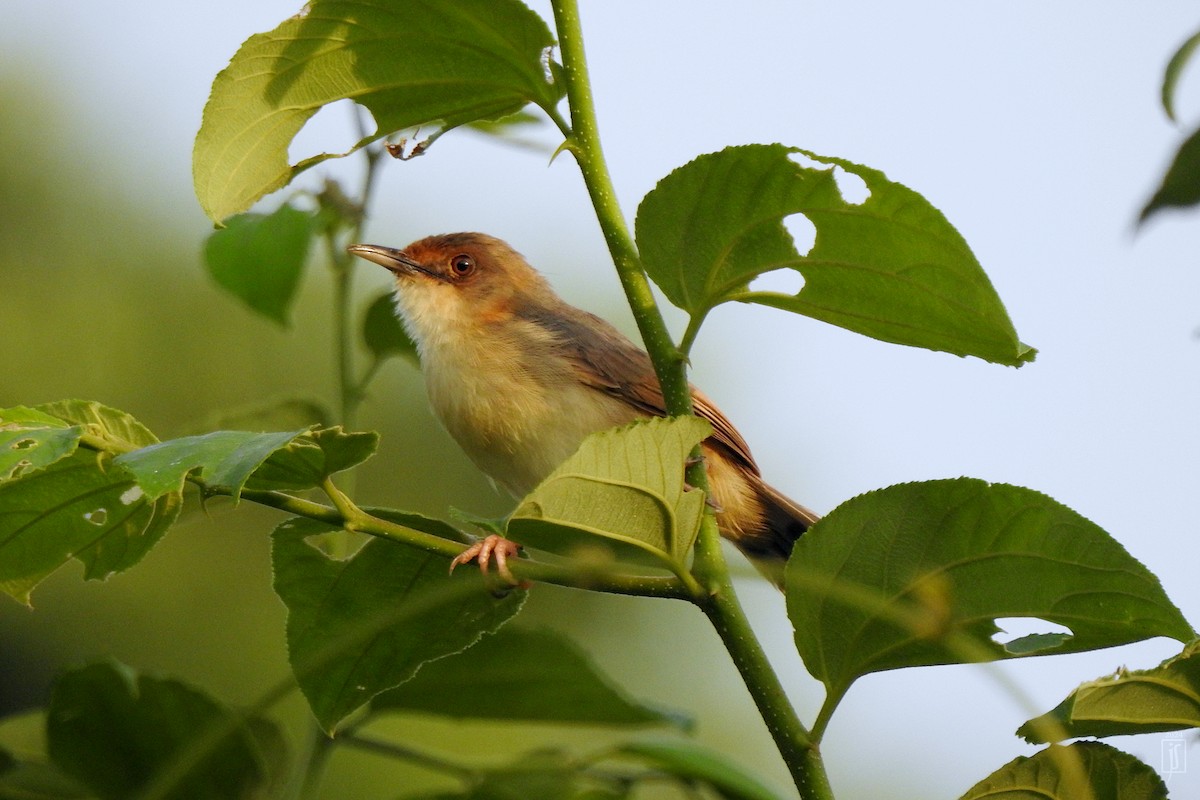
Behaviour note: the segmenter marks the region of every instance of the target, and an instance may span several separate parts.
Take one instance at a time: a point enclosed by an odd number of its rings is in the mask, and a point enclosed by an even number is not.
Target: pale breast
[[[430,401],[440,420],[471,459],[485,473],[516,496],[523,497],[574,451],[587,435],[632,421],[642,415],[623,401],[579,383],[567,361],[553,350],[538,329],[519,327],[520,345],[511,337],[459,342],[434,354],[424,354],[424,369]]]

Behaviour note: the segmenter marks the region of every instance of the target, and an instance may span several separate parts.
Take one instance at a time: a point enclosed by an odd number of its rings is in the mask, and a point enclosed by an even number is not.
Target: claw
[[[488,575],[491,561],[494,557],[498,575],[509,584],[515,587],[528,588],[530,582],[517,579],[513,574],[507,564],[508,558],[517,556],[521,550],[521,545],[498,535],[492,534],[473,544],[452,560],[450,566],[450,573],[459,566],[473,561],[477,562],[483,574]]]

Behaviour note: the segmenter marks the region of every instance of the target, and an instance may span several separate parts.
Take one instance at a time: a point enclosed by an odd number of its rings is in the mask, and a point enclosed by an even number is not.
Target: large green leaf
[[[689,491],[684,482],[685,464],[694,447],[712,432],[708,423],[695,417],[655,418],[587,437],[577,452],[556,469],[514,510],[508,525],[508,536],[518,542],[554,553],[571,555],[601,549],[610,551],[618,560],[642,563],[677,571],[684,565],[696,537],[704,509],[704,495],[698,491]]]
[[[316,153],[291,166],[287,150],[298,131],[323,105],[348,98],[368,108],[378,128],[357,142],[346,142],[349,152],[393,131],[436,122],[447,128],[479,120],[496,119],[533,103],[550,109],[562,95],[546,55],[554,40],[544,21],[517,0],[458,0],[453,3],[430,3],[419,0],[313,0],[306,9],[269,32],[250,37],[214,81],[193,152],[193,178],[203,210],[216,222],[247,208],[264,195],[287,184],[297,173],[334,155]]]
[[[288,608],[287,635],[290,660],[299,684],[320,724],[332,733],[344,718],[381,692],[405,682],[424,663],[460,651],[498,627],[519,610],[525,593],[518,590],[498,598],[488,591],[479,572],[469,569],[449,580],[449,559],[375,538],[346,560],[333,559],[305,541],[308,536],[329,532],[332,528],[310,520],[294,519],[282,524],[273,535],[273,560],[276,591]]]
[[[108,661],[70,671],[56,682],[47,717],[47,737],[50,756],[62,770],[87,785],[100,799],[125,800],[152,786],[171,790],[163,795],[174,799],[221,800],[267,797],[284,775],[283,739],[273,724],[263,719],[245,720],[197,689],[174,680],[138,675],[123,665]]]
[[[73,453],[83,432],[82,426],[69,424],[58,418],[38,410],[24,407],[0,409],[0,482],[18,478],[49,465]]]
[[[408,711],[462,718],[580,724],[629,725],[656,723],[680,724],[680,718],[635,702],[603,675],[587,656],[565,637],[548,630],[520,630],[509,625],[462,652],[445,658],[420,670],[411,680],[374,698],[371,709],[378,711]],[[465,693],[461,690],[486,675],[486,691]]]
[[[1130,755],[1098,742],[1080,742],[1067,747],[1053,746],[1030,757],[1018,757],[970,789],[959,800],[1164,800],[1167,796],[1166,786],[1153,769]]]
[[[289,323],[291,306],[302,276],[311,240],[317,231],[317,223],[314,215],[284,204],[270,214],[247,213],[235,216],[226,221],[226,227],[211,232],[204,248],[205,264],[216,283],[234,295],[254,311],[282,325]]]
[[[0,590],[26,604],[31,591],[40,581],[74,557],[84,564],[86,579],[100,579],[133,566],[155,545],[177,517],[183,498],[175,492],[150,500],[128,472],[111,463],[103,453],[81,449],[41,470],[0,485]]]
[[[167,530],[177,516],[183,499],[175,492],[156,499],[148,497],[127,471],[111,462],[111,455],[156,443],[154,435],[128,414],[90,401],[60,401],[32,409],[20,408],[0,410],[0,435],[16,433],[11,442],[20,454],[8,481],[0,483],[0,590],[26,604],[31,591],[40,581],[74,557],[85,565],[85,579],[101,579],[136,564]],[[91,447],[105,448],[103,452],[75,447],[86,436]]]
[[[764,304],[810,316],[885,341],[976,357],[1014,366],[1032,359],[1035,351],[1020,343],[1001,301],[965,241],[938,210],[917,193],[864,166],[779,145],[752,145],[730,148],[698,158],[668,175],[643,200],[637,212],[636,239],[647,271],[672,302],[692,315],[694,327],[715,305],[732,300]],[[796,294],[752,290],[748,284],[757,276],[784,267],[801,272],[805,286]],[[783,219],[801,213],[816,227],[816,242],[807,254],[800,255]],[[871,195],[862,203],[850,203],[841,196],[834,175],[835,166],[862,179]],[[830,168],[806,167],[791,158],[800,153]]]
[[[1187,641],[1195,634],[1154,576],[1098,526],[1048,497],[1028,489],[964,478],[893,486],[851,499],[834,510],[797,542],[786,571],[788,612],[795,630],[795,641],[809,671],[839,696],[859,675],[902,667],[1083,651],[1161,636]],[[993,640],[999,618],[1035,618],[1068,628],[1070,632],[1034,634],[1005,643]]]
[[[1031,742],[1044,742],[1061,737],[1132,735],[1200,727],[1200,642],[1192,642],[1182,653],[1149,670],[1130,671],[1123,669],[1111,676],[1083,683],[1053,710],[1024,724],[1016,733]]]

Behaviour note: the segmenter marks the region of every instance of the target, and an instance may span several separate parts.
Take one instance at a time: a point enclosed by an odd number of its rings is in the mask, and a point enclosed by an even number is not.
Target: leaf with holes
[[[1152,669],[1132,671],[1121,669],[1114,675],[1083,683],[1053,710],[1022,725],[1016,733],[1028,741],[1038,743],[1067,738],[1090,736],[1098,737],[1171,731],[1200,727],[1200,642],[1192,642],[1181,654]]]
[[[71,670],[56,682],[47,715],[48,752],[57,766],[90,788],[96,797],[115,800],[139,796],[153,786],[161,792],[148,795],[176,798],[245,798],[274,796],[287,774],[284,738],[275,724],[263,718],[247,719],[197,689],[174,680],[138,674],[117,662],[105,662]],[[175,783],[164,788],[157,783],[175,768]]]
[[[416,0],[314,0],[302,11],[270,32],[250,37],[213,83],[193,152],[193,179],[202,208],[216,222],[245,209],[266,194],[287,184],[297,173],[336,155],[322,152],[289,165],[288,148],[296,134],[321,107],[347,97],[367,108],[375,118],[376,130],[348,145],[347,154],[389,133],[416,126],[438,124],[443,130],[474,121],[499,119],[531,103],[550,109],[558,103],[563,93],[548,55],[554,39],[543,20],[517,0],[459,0],[453,3],[429,3]]]
[[[965,478],[896,485],[851,499],[824,518],[797,542],[786,570],[786,594],[796,645],[809,671],[838,698],[856,678],[871,672],[911,666],[967,662],[1097,649],[1164,635],[1185,642],[1194,632],[1151,573],[1098,526],[1050,498],[1029,489]],[[1069,628],[1068,634],[1034,634],[1003,644],[994,640],[1000,618],[1034,618]]]
[[[695,540],[704,510],[704,493],[688,490],[684,483],[685,463],[693,448],[712,432],[708,422],[695,417],[655,418],[587,437],[577,452],[555,470],[521,502],[508,521],[508,538],[545,551],[567,555],[603,549],[618,560],[678,571],[682,569]]]
[[[78,448],[0,485],[0,590],[27,604],[32,589],[43,579],[74,557],[84,564],[86,579],[100,579],[133,566],[155,545],[177,517],[183,499],[177,492],[150,499],[126,470],[112,463],[110,456],[156,443],[154,435],[129,414],[93,402],[73,400],[50,403],[11,416],[40,422],[53,431],[52,419],[76,431],[71,437],[86,437],[91,447],[105,448],[104,452]],[[61,441],[55,447],[61,449],[65,443]]]
[[[868,167],[779,145],[752,145],[730,148],[698,158],[668,175],[643,199],[636,216],[636,238],[647,272],[672,302],[692,315],[691,332],[714,306],[727,301],[753,302],[792,311],[885,341],[977,357],[1000,364],[1019,365],[1034,358],[1034,351],[1020,342],[1001,300],[964,240],[939,211],[917,193]],[[749,283],[759,275],[783,268],[798,270],[805,286],[796,294],[752,290]],[[816,241],[807,254],[799,254],[783,219],[801,213],[816,227]],[[870,194],[862,203],[848,203],[838,190],[835,168],[863,179]],[[800,154],[828,168],[807,167],[793,159]]]
[[[1080,797],[1095,800],[1167,800],[1167,789],[1162,780],[1153,769],[1133,756],[1099,742],[1078,742],[1068,746],[1052,746],[1030,757],[1018,757],[967,791],[959,800],[1075,800]]]
[[[0,482],[18,478],[50,465],[74,452],[84,429],[78,425],[71,425],[58,418],[38,410],[24,407],[0,409]]]
[[[85,579],[101,579],[135,565],[162,537],[178,515],[183,498],[174,491],[151,501],[128,472],[110,462],[106,455],[82,448],[38,471],[0,485],[0,590],[28,605],[31,590],[46,577],[73,558],[83,563]]]
[[[407,681],[423,663],[461,651],[508,620],[521,607],[525,593],[517,589],[499,598],[489,592],[479,572],[471,570],[449,577],[449,559],[381,539],[372,539],[348,560],[334,560],[306,542],[306,538],[334,530],[313,520],[295,519],[282,524],[273,535],[273,562],[276,592],[288,608],[287,635],[290,662],[299,685],[322,727],[332,734],[342,720],[379,693]]]

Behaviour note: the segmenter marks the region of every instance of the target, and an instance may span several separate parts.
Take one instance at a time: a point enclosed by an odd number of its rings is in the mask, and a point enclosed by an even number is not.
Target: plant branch
[[[666,410],[671,415],[691,414],[691,397],[686,375],[686,360],[675,346],[655,301],[631,235],[616,198],[615,190],[602,152],[584,49],[577,0],[555,0],[552,4],[562,55],[571,120],[570,131],[565,147],[571,151],[578,164],[623,288],[647,350],[651,357],[664,394]],[[562,127],[561,118],[555,121]]]
[[[242,499],[275,508],[297,516],[313,519],[338,527],[346,527],[348,520],[353,530],[449,558],[459,555],[466,549],[467,545],[375,516],[355,505],[338,489],[339,503],[348,504],[346,514],[336,508],[275,491],[246,490],[241,493]],[[622,573],[607,566],[583,563],[551,563],[518,558],[508,563],[515,576],[524,580],[623,595],[693,600],[695,594],[676,577],[662,577]],[[230,495],[230,492],[212,488],[195,478],[188,478],[207,495]]]
[[[358,749],[392,758],[408,761],[457,778],[468,780],[476,776],[477,772],[474,768],[431,753],[398,743],[379,739],[355,732],[347,732],[338,738],[338,742]]]
[[[800,721],[732,589],[726,572],[723,585],[701,607],[722,640],[741,675],[782,757],[787,765],[801,797],[807,800],[825,800],[833,796],[818,748],[810,733]]]
[[[693,413],[685,350],[674,344],[653,296],[648,280],[618,202],[601,148],[585,54],[577,0],[551,0],[561,50],[572,125],[564,147],[570,150],[578,163],[620,279],[662,389],[667,413],[674,416]],[[708,594],[691,595],[716,628],[756,703],[803,799],[833,797],[818,751],[787,698],[735,595],[720,544],[720,535],[712,513],[706,515],[697,541],[694,573]],[[686,471],[689,484],[708,492],[706,466],[698,460]],[[694,324],[687,333],[686,342],[689,347],[696,333]],[[562,130],[564,123],[552,114]]]

